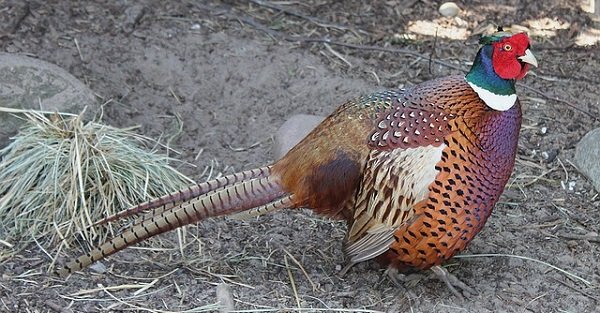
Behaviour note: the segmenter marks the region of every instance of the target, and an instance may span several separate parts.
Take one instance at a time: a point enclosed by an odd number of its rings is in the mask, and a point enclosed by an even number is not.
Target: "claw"
[[[469,286],[450,273],[444,268],[438,265],[431,268],[432,272],[435,273],[440,280],[444,281],[452,293],[458,298],[464,302],[464,298],[463,293],[459,292],[457,288],[472,295],[476,295],[478,293],[474,289]]]
[[[341,278],[345,276],[347,273],[356,263],[349,262],[341,271],[337,273],[337,276]]]
[[[395,267],[388,267],[385,272],[389,280],[397,286],[400,287],[406,287],[411,288],[415,286],[422,280],[426,277],[424,274],[415,273],[409,274],[403,274],[398,271]]]

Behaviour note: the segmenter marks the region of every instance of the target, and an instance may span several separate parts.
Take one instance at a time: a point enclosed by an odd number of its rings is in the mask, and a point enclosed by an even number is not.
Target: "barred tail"
[[[278,180],[270,177],[262,177],[240,182],[224,188],[186,201],[165,211],[158,215],[147,219],[126,230],[116,237],[96,248],[89,253],[69,262],[56,272],[59,276],[64,277],[74,272],[82,269],[97,261],[153,236],[211,217],[241,212],[265,205],[289,195],[282,188]]]
[[[189,187],[163,196],[159,198],[153,199],[129,208],[107,217],[94,223],[92,226],[104,224],[129,216],[150,210],[154,210],[149,214],[153,216],[174,207],[180,202],[195,198],[207,193],[229,185],[255,178],[265,177],[269,175],[270,167],[263,167],[233,174],[195,185]]]
[[[294,195],[286,195],[266,204],[244,211],[232,214],[228,217],[237,220],[245,220],[263,215],[273,211],[294,207],[295,200]]]

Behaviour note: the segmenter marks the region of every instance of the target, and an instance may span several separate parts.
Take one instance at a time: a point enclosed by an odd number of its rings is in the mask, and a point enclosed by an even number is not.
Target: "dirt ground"
[[[315,0],[281,2],[235,1],[28,1],[0,1],[2,51],[31,55],[63,67],[90,86],[104,101],[113,100],[105,106],[103,123],[120,127],[141,125],[140,133],[153,137],[177,135],[169,144],[181,153],[180,158],[198,167],[181,167],[183,172],[198,180],[205,179],[201,169],[211,164],[226,174],[271,163],[272,134],[288,117],[299,113],[325,115],[347,99],[369,91],[406,86],[451,73],[465,72],[477,49],[477,33],[494,24],[526,26],[534,41],[532,49],[541,64],[518,87],[525,111],[516,167],[508,187],[486,226],[460,258],[452,259],[447,268],[479,293],[461,302],[438,279],[427,277],[413,286],[396,286],[386,278],[381,267],[373,261],[358,265],[342,278],[335,275],[343,265],[342,244],[346,225],[302,211],[281,212],[250,221],[211,219],[182,232],[163,235],[152,251],[141,248],[127,249],[103,262],[110,271],[101,275],[91,270],[75,274],[65,281],[47,273],[51,259],[34,244],[0,263],[0,312],[187,311],[216,310],[217,290],[230,289],[235,309],[250,312],[300,311],[307,312],[600,312],[600,197],[572,163],[575,145],[586,132],[599,126],[600,54],[597,47],[578,46],[581,35],[600,30],[598,19],[580,9],[576,1],[468,1],[457,19],[440,17],[437,1],[349,1]],[[414,51],[421,56],[338,45],[333,42]],[[437,39],[428,27],[433,23],[439,25]],[[76,249],[64,253],[63,261],[79,253]],[[178,249],[178,235],[184,236],[185,249]],[[306,39],[331,39],[330,45]],[[219,292],[219,297],[227,299],[227,292]],[[569,273],[551,268],[549,263]]]

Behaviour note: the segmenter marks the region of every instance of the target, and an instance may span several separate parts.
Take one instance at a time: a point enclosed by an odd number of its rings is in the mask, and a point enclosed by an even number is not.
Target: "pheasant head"
[[[530,45],[528,36],[524,33],[511,34],[506,32],[499,32],[489,36],[485,36],[479,41],[483,45],[479,51],[468,74],[466,75],[466,79],[469,84],[486,104],[493,109],[501,111],[505,111],[511,108],[514,104],[517,98],[515,88],[515,81],[521,79],[526,75],[530,65],[537,66],[537,60],[529,49]]]

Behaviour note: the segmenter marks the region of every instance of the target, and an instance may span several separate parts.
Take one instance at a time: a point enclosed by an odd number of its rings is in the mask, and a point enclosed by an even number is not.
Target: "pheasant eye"
[[[511,51],[512,50],[512,46],[510,44],[506,44],[505,46],[504,44],[503,50],[507,51]]]

